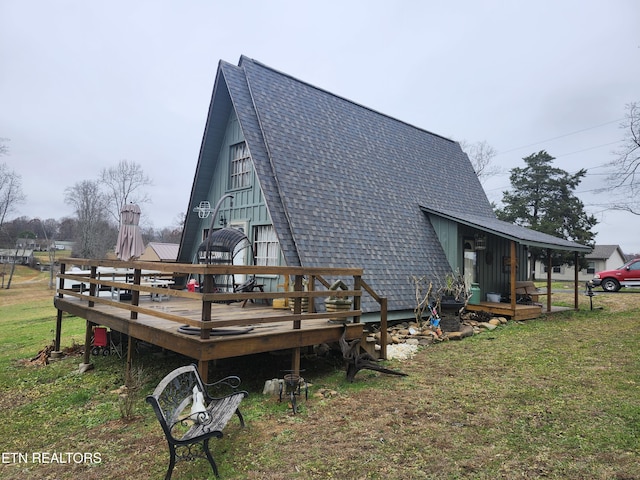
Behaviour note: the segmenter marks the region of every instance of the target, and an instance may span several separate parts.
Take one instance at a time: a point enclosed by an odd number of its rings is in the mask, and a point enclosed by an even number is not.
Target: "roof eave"
[[[574,242],[558,239],[570,243],[566,245],[550,242],[543,242],[534,240],[530,240],[512,235],[469,220],[462,219],[453,215],[449,214],[426,207],[420,206],[422,210],[430,214],[436,215],[463,225],[471,227],[481,231],[525,245],[532,247],[543,248],[549,248],[555,250],[572,251],[587,252],[591,252],[592,248]],[[518,227],[528,230],[526,227]]]

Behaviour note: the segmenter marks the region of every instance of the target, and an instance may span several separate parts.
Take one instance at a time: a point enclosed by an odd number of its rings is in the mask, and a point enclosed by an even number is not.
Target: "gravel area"
[[[414,345],[403,343],[398,344],[392,344],[387,346],[387,358],[390,359],[400,359],[400,360],[412,358],[417,352],[419,348],[419,345]]]

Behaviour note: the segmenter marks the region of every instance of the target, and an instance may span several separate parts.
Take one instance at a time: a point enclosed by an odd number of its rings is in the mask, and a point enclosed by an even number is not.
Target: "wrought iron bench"
[[[213,437],[222,438],[222,431],[235,413],[240,421],[240,425],[244,428],[244,419],[238,407],[242,400],[249,394],[245,391],[236,391],[240,384],[240,378],[231,375],[211,384],[204,383],[194,364],[176,369],[163,378],[152,394],[146,397],[146,401],[152,406],[166,436],[170,453],[170,461],[165,480],[170,480],[176,460],[193,460],[199,457],[207,458],[216,477],[218,477],[217,466],[209,448],[209,440]],[[232,389],[233,393],[220,397],[210,396],[210,388],[223,386]],[[199,443],[202,447],[202,453],[192,450]]]

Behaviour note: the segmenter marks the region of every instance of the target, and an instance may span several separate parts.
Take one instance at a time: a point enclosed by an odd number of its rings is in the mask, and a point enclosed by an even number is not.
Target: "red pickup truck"
[[[604,291],[615,292],[624,286],[631,287],[640,287],[640,258],[636,258],[615,269],[596,273],[592,280],[593,286],[601,286]]]

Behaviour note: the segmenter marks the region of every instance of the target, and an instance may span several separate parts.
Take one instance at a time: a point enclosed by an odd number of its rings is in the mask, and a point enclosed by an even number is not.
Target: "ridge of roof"
[[[245,55],[241,55],[238,66],[243,68],[243,62],[250,62],[262,68],[269,70],[274,73],[290,79],[299,83],[303,84],[308,87],[350,103],[356,106],[367,110],[375,114],[383,116],[389,119],[400,123],[417,130],[453,143],[458,143],[457,141],[402,120],[357,102],[348,98],[334,93],[310,83],[272,67]]]

